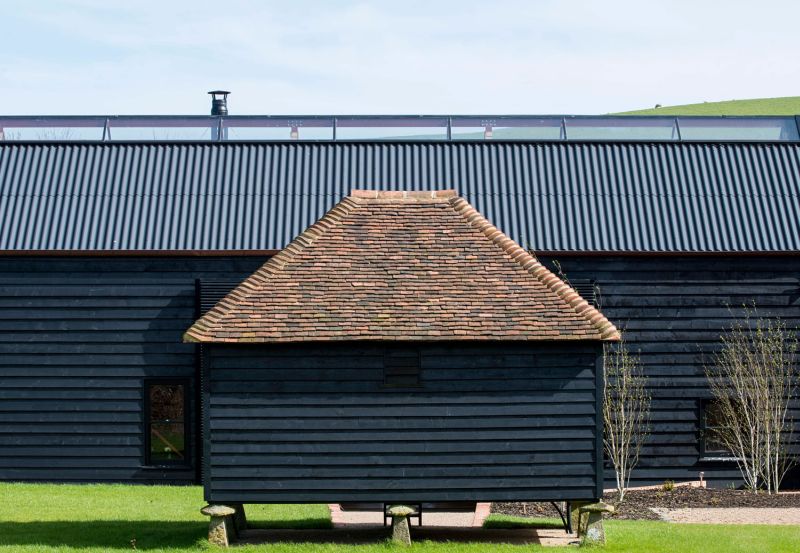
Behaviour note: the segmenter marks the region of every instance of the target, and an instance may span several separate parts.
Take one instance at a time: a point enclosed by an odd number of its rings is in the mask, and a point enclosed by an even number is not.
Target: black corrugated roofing
[[[800,145],[781,143],[461,143],[281,143],[7,144],[0,146],[0,250],[253,250],[280,249],[353,189],[456,189],[486,217],[521,244],[537,251],[690,252],[800,251]]]

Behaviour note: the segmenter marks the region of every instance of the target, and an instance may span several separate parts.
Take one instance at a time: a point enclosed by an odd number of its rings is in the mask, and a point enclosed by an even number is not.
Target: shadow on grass
[[[99,520],[91,521],[0,522],[0,546],[14,545],[23,546],[37,545],[48,546],[66,546],[80,548],[99,548],[103,550],[132,550],[134,541],[136,550],[143,550],[173,547],[178,548],[186,548],[196,544],[207,535],[208,524],[204,522],[156,521],[116,521]]]
[[[193,546],[207,537],[208,521],[134,521],[96,520],[87,521],[0,522],[0,546],[18,545],[67,546],[77,548],[99,548],[105,550],[114,550],[119,549],[129,551],[133,549],[133,539],[137,550],[143,550],[165,548],[185,548]],[[329,529],[333,526],[328,518],[319,517],[294,520],[250,520],[249,527],[256,529]]]
[[[341,528],[330,530],[311,529],[307,530],[265,530],[249,529],[240,539],[239,544],[266,546],[273,544],[291,544],[303,546],[303,550],[314,551],[314,545],[371,545],[382,548],[390,544],[389,539],[391,532],[390,528],[372,525],[362,525],[354,528]],[[523,530],[488,529],[471,527],[423,527],[411,527],[411,538],[413,542],[439,544],[449,549],[448,544],[460,543],[469,544],[535,544],[540,542],[539,536],[531,527]]]
[[[326,517],[319,517],[317,518],[307,518],[295,520],[276,520],[276,521],[252,519],[248,519],[248,528],[255,529],[332,529],[333,525],[330,519]]]

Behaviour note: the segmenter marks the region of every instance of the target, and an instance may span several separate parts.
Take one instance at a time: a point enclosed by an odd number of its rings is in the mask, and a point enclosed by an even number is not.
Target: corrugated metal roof
[[[278,250],[355,188],[395,190],[456,189],[485,216],[517,242],[538,251],[691,252],[800,251],[800,145],[785,143],[471,143],[362,142],[358,143],[281,143],[7,144],[0,146],[0,250]]]

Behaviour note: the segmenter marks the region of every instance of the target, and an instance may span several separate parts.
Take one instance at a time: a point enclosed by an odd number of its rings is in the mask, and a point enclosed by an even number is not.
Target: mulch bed
[[[772,508],[800,507],[800,494],[793,493],[789,494],[768,495],[764,493],[755,494],[740,490],[684,487],[676,487],[670,491],[658,490],[632,490],[627,492],[623,503],[618,502],[617,493],[608,493],[604,495],[604,501],[616,506],[616,512],[611,518],[626,520],[658,520],[659,516],[650,509],[653,507],[670,509],[683,508],[733,507]],[[492,513],[535,518],[558,518],[558,513],[550,503],[492,503]]]

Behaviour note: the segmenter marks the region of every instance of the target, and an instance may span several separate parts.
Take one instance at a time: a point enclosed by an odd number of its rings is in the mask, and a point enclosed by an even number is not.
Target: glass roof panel
[[[797,141],[800,137],[798,137],[798,126],[794,117],[754,118],[739,117],[733,118],[695,117],[677,117],[682,140],[741,140]]]
[[[617,117],[611,118],[569,117],[565,119],[566,140],[678,140],[679,138],[674,118]]]
[[[568,141],[573,140],[668,141],[800,141],[797,117],[721,117],[699,116],[692,117],[646,116],[559,116],[471,115],[451,116],[349,115],[345,116],[303,115],[291,116],[0,116],[0,140],[80,141],[85,140],[109,141],[190,140],[200,141],[241,140],[526,140]]]
[[[562,138],[562,117],[483,116],[452,117],[452,140],[477,140],[484,139],[507,140],[558,140]]]

